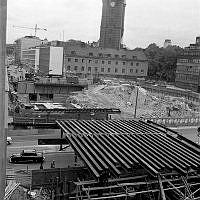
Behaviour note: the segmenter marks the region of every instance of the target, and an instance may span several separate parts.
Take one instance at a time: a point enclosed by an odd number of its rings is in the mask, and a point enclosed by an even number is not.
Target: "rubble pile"
[[[192,108],[190,104],[192,104],[182,97],[160,96],[153,95],[142,88],[137,86],[127,84],[94,86],[83,92],[81,92],[76,95],[70,97],[71,101],[76,104],[83,108],[119,108],[122,112],[120,118],[133,118],[135,110],[136,100],[137,95],[137,117],[150,118],[154,118],[179,117],[183,118],[184,117],[190,117],[199,116],[199,112]]]

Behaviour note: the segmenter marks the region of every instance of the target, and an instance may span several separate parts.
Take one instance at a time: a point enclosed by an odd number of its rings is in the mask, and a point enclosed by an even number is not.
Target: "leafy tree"
[[[149,45],[144,51],[147,57],[149,62],[149,66],[148,73],[149,78],[152,78],[158,80],[162,80],[170,82],[174,82],[175,80],[175,76],[177,59],[178,55],[180,55],[183,51],[183,49],[177,46],[169,46],[166,48],[162,48],[158,47],[155,43],[153,43]]]

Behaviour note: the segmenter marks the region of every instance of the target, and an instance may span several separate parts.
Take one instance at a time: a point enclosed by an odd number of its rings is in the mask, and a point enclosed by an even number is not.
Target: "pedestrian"
[[[51,168],[55,168],[55,162],[54,159],[51,163]]]
[[[42,171],[43,167],[43,161],[41,161],[40,168]]]

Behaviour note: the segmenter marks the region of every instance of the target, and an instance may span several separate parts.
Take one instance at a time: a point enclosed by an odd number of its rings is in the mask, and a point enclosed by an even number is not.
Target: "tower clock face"
[[[110,4],[112,8],[113,7],[115,6],[115,2],[111,2]]]

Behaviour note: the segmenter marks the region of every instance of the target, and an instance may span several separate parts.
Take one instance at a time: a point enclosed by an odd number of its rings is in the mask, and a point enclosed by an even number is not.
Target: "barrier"
[[[193,117],[189,118],[142,118],[145,120],[149,120],[154,122],[158,124],[164,125],[168,127],[172,127],[187,126],[200,126],[200,117]]]

